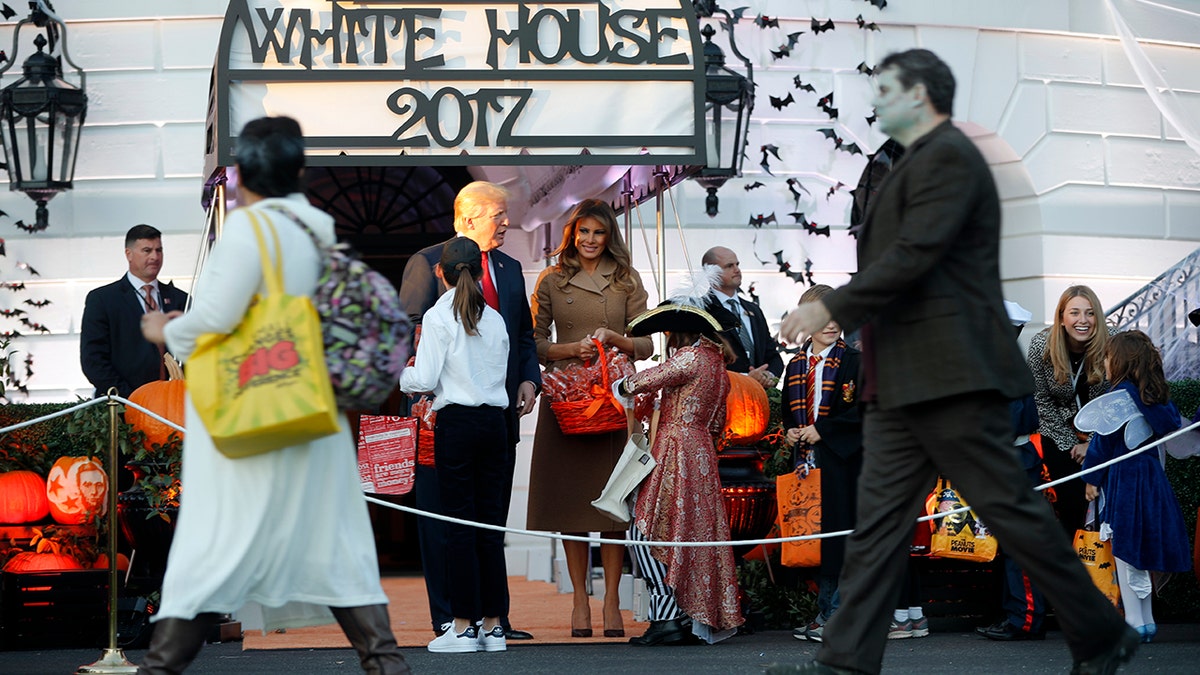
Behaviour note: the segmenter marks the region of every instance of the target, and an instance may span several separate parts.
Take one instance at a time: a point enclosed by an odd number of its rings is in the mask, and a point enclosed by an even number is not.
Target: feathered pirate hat
[[[715,283],[720,280],[720,268],[715,265],[704,265],[701,272],[690,274],[684,285],[670,294],[669,298],[658,306],[639,315],[629,322],[625,332],[633,337],[645,336],[658,332],[678,332],[695,333],[713,336],[731,328],[723,325],[704,309],[705,301]]]

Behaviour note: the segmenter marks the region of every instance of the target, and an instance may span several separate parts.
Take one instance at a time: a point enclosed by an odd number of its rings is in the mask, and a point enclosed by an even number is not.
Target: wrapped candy
[[[598,358],[589,364],[573,363],[563,368],[543,373],[543,394],[548,396],[555,415],[564,434],[586,434],[605,433],[626,428],[625,410],[611,393],[611,383],[636,372],[628,356],[615,348],[605,349],[597,340]]]

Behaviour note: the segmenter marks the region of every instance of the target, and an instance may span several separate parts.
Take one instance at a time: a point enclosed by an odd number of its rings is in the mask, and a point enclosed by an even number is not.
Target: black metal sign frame
[[[260,7],[251,0],[231,0],[225,15],[214,71],[208,144],[209,166],[233,165],[232,92],[245,85],[312,86],[317,93],[356,82],[371,87],[395,84],[377,105],[394,115],[396,125],[386,133],[315,134],[307,137],[311,166],[705,164],[704,69],[698,23],[690,0],[541,0],[534,2],[483,0],[327,0],[329,11],[287,6]],[[529,134],[530,116],[563,84],[576,93],[579,85],[606,87],[609,98],[624,83],[644,87],[655,82],[688,85],[690,92],[689,112],[693,118],[690,133],[631,133]],[[487,26],[469,26],[488,37],[486,64],[481,68],[453,67],[467,60],[455,52],[454,35],[440,34],[440,27],[482,16]],[[249,47],[251,67],[230,67],[234,44]],[[639,111],[639,100],[627,100],[621,115],[656,114],[653,110]],[[336,94],[311,97],[326,106],[340,105]],[[305,110],[273,111],[297,117],[305,127]],[[539,31],[557,39],[538,42]],[[585,24],[597,33],[582,36]],[[517,131],[524,120],[527,132]]]

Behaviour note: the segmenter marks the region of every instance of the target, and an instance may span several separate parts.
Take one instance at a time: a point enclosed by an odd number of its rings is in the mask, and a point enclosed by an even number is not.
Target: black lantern
[[[66,50],[66,26],[48,9],[44,0],[30,1],[31,14],[16,25],[11,58],[0,70],[0,77],[17,61],[20,29],[28,23],[44,30],[32,41],[37,50],[23,62],[21,78],[0,90],[0,121],[5,163],[11,190],[24,192],[37,203],[35,231],[48,227],[47,202],[58,193],[72,188],[80,129],[83,125],[87,106],[83,71],[72,62]],[[63,58],[79,75],[79,86],[63,80]]]
[[[729,45],[736,56],[742,61],[746,72],[745,76],[725,66],[725,52],[711,40],[716,32],[709,23],[700,31],[705,40],[703,47],[706,71],[705,114],[706,121],[707,155],[706,166],[693,177],[707,189],[706,212],[711,218],[718,213],[717,191],[728,179],[740,176],[745,153],[750,116],[753,108],[754,96],[753,69],[751,62],[738,50],[734,37],[734,21],[730,14],[717,6],[715,0],[694,0],[694,6],[699,16],[710,17],[714,14],[724,15],[729,32]]]

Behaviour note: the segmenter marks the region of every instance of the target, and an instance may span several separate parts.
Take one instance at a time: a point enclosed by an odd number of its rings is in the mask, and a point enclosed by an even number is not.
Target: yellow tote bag
[[[242,322],[230,334],[204,334],[197,339],[197,346],[186,367],[186,384],[195,406],[218,451],[230,458],[241,458],[311,441],[338,432],[336,401],[327,371],[320,319],[309,298],[284,294],[279,240],[271,221],[266,218],[266,227],[272,238],[277,258],[272,264],[259,220],[251,209],[246,209],[257,239],[268,294],[255,296]]]
[[[1120,607],[1120,593],[1114,559],[1111,549],[1111,542],[1101,541],[1099,532],[1082,529],[1078,529],[1075,534],[1074,542],[1078,557],[1087,570],[1093,582],[1102,593],[1116,606]]]

